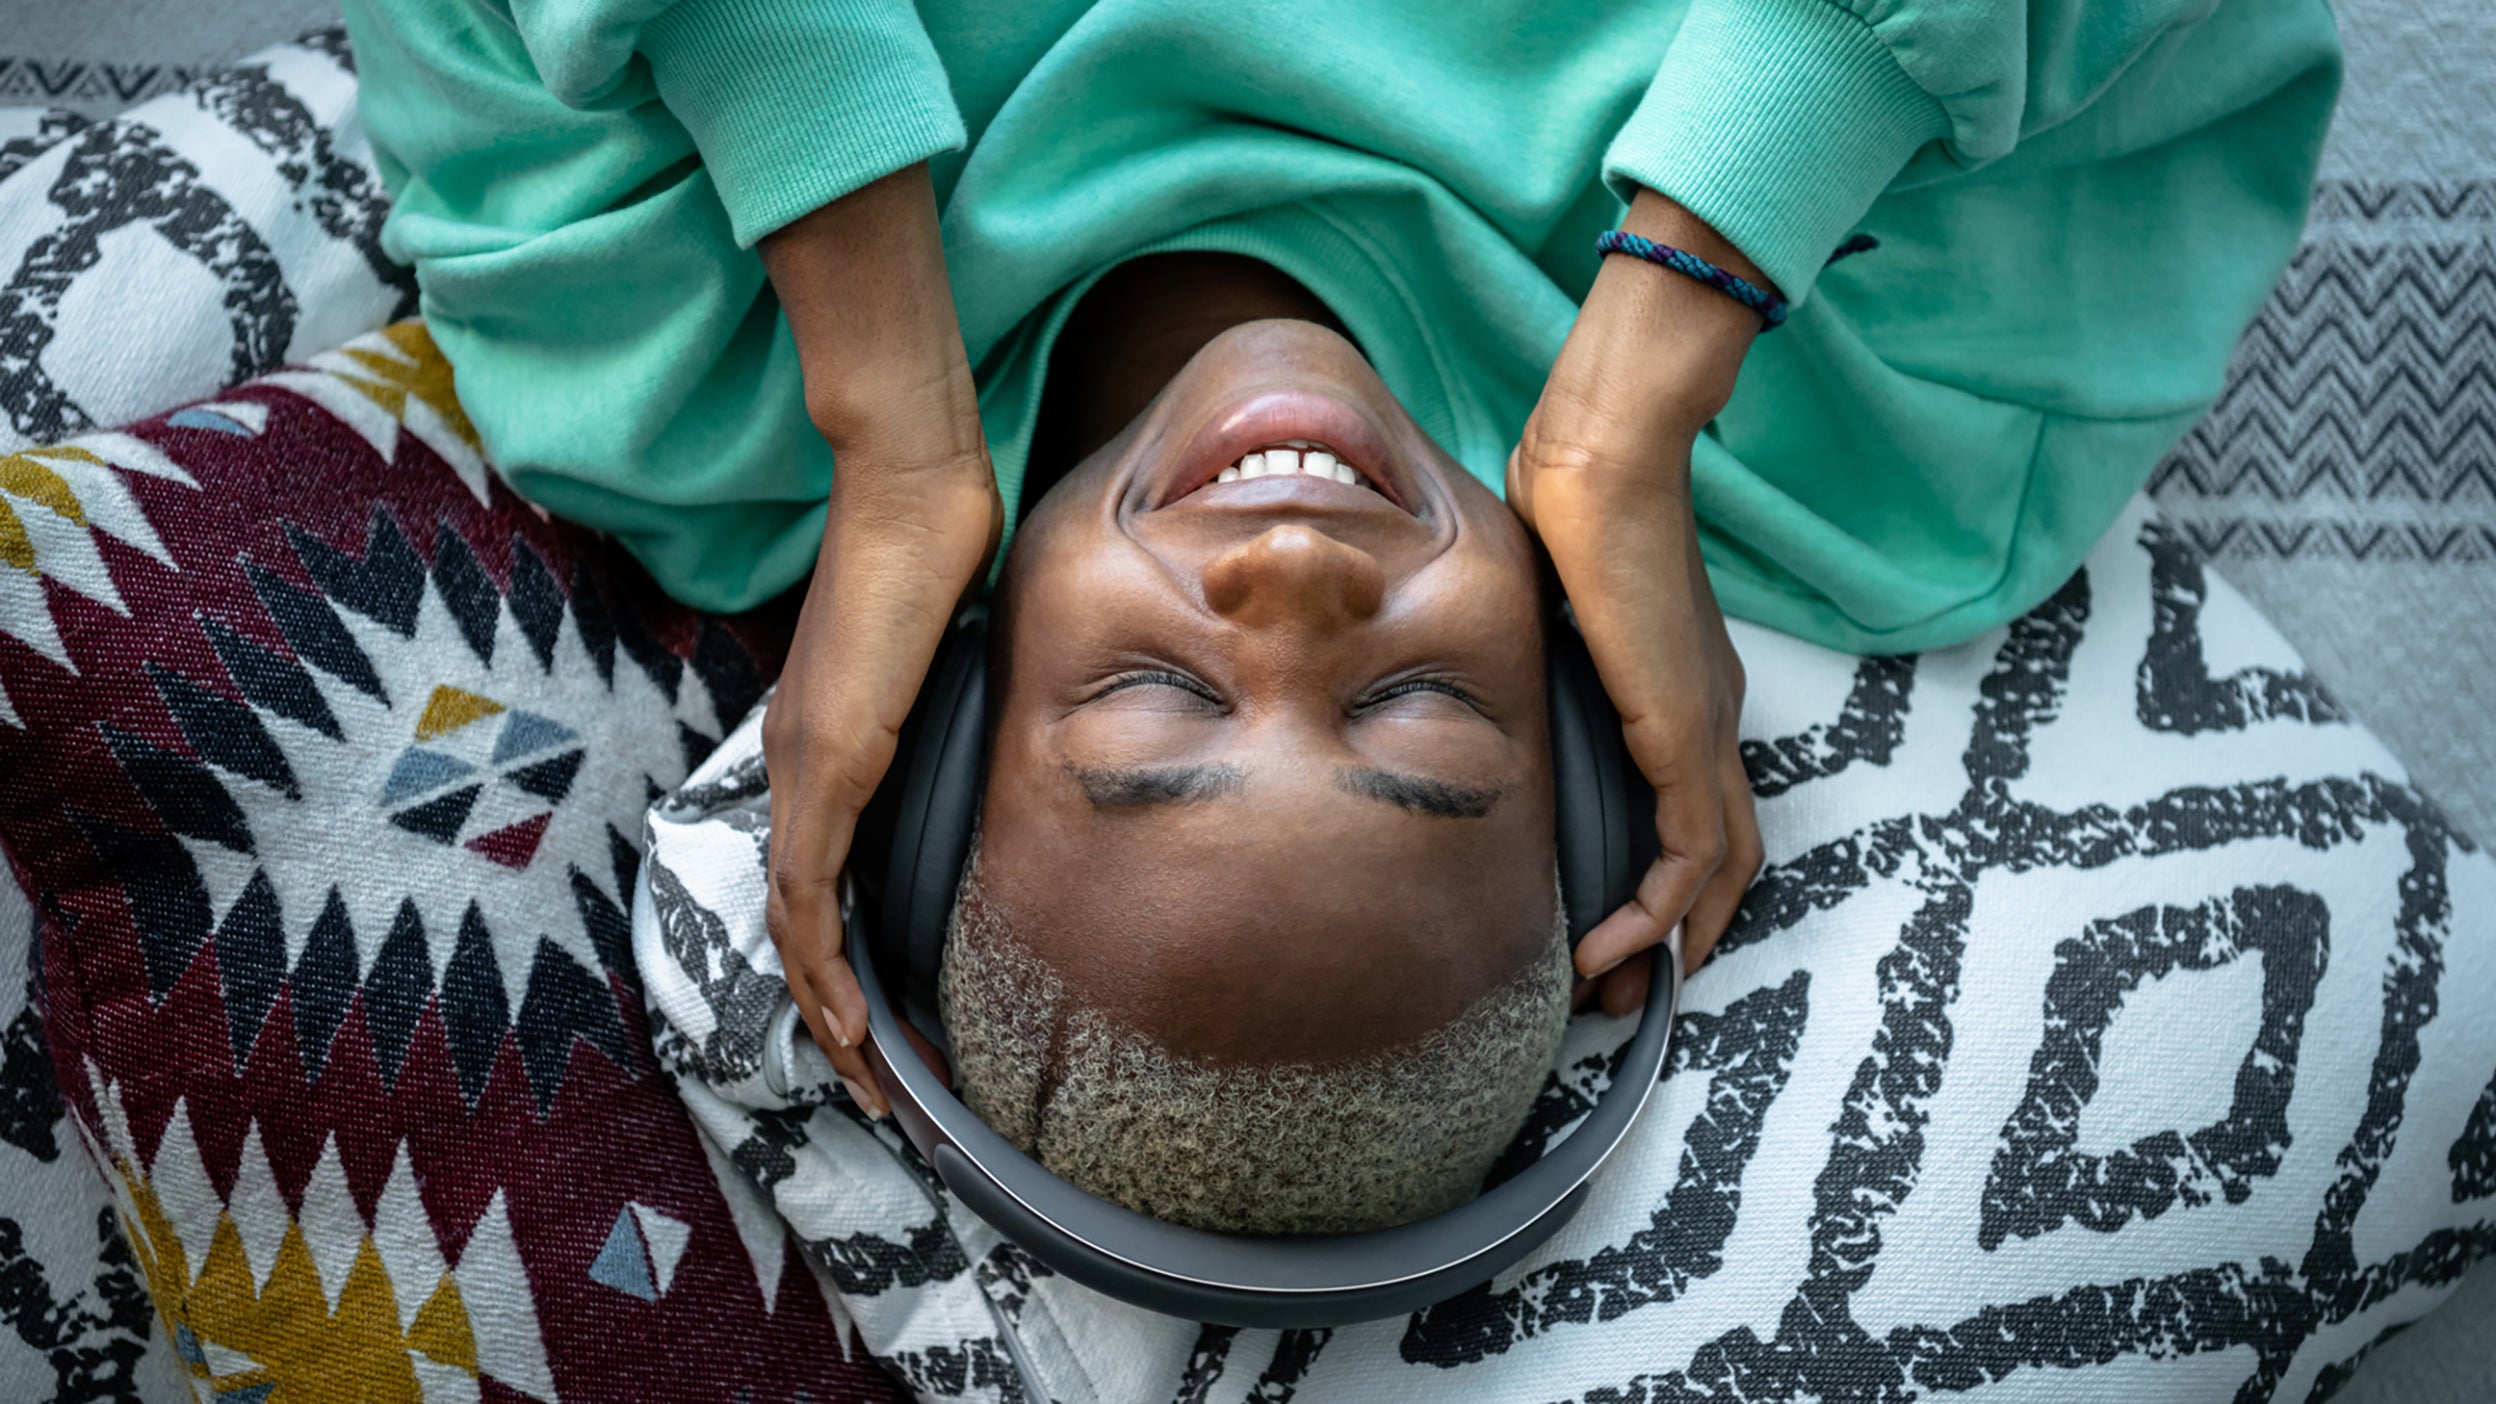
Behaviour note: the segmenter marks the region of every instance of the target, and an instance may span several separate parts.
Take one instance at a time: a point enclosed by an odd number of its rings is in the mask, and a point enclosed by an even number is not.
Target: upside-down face
[[[988,900],[1086,1003],[1186,1057],[1250,1064],[1339,1061],[1422,1040],[1549,950],[1556,892],[1540,595],[1533,552],[1515,517],[1420,431],[1350,341],[1312,322],[1267,319],[1232,328],[1202,347],[1131,424],[1055,486],[1021,529],[998,600],[999,682],[981,856]]]

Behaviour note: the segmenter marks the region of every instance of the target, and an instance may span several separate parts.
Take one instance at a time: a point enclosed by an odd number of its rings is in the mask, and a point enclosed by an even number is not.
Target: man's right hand
[[[810,415],[836,459],[823,543],[780,683],[763,721],[763,748],[772,791],[767,923],[802,1018],[861,1107],[882,1116],[889,1104],[865,1056],[867,1021],[863,994],[845,955],[839,886],[859,816],[893,760],[900,731],[956,606],[980,577],[1002,534],[1004,514],[978,420],[977,399],[945,274],[932,188],[924,164],[881,178],[764,238],[760,251],[797,343]]]

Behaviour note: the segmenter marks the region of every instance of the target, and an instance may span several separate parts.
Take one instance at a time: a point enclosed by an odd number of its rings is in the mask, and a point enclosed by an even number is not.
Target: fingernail
[[[853,1042],[840,1019],[829,1006],[821,1006],[820,1011],[824,1022],[829,1029],[836,1044],[843,1049],[851,1047]]]
[[[882,1119],[886,1112],[874,1099],[870,1098],[863,1087],[845,1076],[840,1079],[852,1102],[872,1119]]]

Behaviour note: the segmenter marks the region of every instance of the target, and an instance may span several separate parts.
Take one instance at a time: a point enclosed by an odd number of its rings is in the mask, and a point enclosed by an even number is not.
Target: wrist
[[[846,466],[837,460],[827,500],[819,575],[828,567],[836,577],[860,575],[908,581],[915,592],[933,584],[958,593],[980,574],[1002,535],[1003,505],[988,458],[982,453],[944,460],[892,465],[855,456]]]
[[[878,478],[958,476],[982,481],[990,471],[978,415],[976,388],[965,363],[958,356],[950,361],[930,359],[913,365],[896,359],[874,366],[806,364],[803,370],[808,418],[834,454],[836,476],[870,474]]]
[[[1635,432],[1694,437],[1728,402],[1741,363],[1763,326],[1759,313],[1715,288],[1675,271],[1622,255],[1606,256],[1574,327],[1564,357],[1600,365],[1608,396],[1639,406],[1643,413]],[[1620,224],[1621,230],[1690,253],[1773,292],[1756,265],[1696,215],[1656,192],[1641,190]]]
[[[922,163],[881,178],[777,230],[760,245],[764,262],[798,352],[809,417],[837,455],[847,452],[883,463],[948,462],[980,451],[976,399],[946,274],[937,210],[928,171]]]
[[[1771,292],[1778,291],[1772,279],[1739,248],[1691,210],[1659,192],[1641,187],[1637,191],[1619,225],[1624,230],[1661,243],[1687,250]]]

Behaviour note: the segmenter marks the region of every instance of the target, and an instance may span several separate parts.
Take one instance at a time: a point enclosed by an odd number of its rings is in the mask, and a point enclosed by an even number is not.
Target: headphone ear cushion
[[[877,965],[899,989],[905,1014],[924,1032],[935,1032],[939,971],[954,898],[969,857],[984,786],[988,620],[986,608],[974,605],[959,614],[943,639],[902,733],[882,790],[892,791],[893,830],[879,919],[871,925]]]
[[[1601,919],[1628,901],[1659,848],[1655,827],[1653,793],[1628,756],[1618,718],[1575,623],[1564,610],[1554,613],[1546,633],[1547,683],[1554,782],[1559,876],[1572,948]]]

